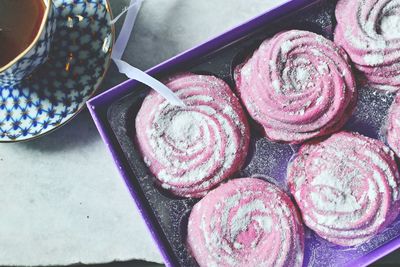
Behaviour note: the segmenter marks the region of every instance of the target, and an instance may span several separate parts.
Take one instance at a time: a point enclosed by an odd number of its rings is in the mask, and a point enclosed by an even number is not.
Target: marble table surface
[[[0,178],[0,265],[63,265],[77,263],[95,263],[141,259],[161,263],[162,260],[145,227],[128,192],[118,174],[87,111],[84,111],[70,123],[58,130],[37,140],[24,143],[0,144],[0,165],[2,170]],[[142,69],[146,69],[232,27],[260,13],[269,7],[279,4],[283,0],[145,0],[124,58],[128,62]],[[109,71],[102,86],[103,91],[126,79],[112,66]],[[113,11],[116,15],[128,4],[129,0],[110,0]],[[117,33],[121,24],[117,23]]]

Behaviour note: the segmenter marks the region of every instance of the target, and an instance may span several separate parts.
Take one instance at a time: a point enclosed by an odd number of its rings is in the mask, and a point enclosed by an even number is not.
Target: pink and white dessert
[[[268,138],[275,141],[291,143],[300,143],[311,138],[330,134],[340,129],[345,123],[353,111],[356,102],[357,94],[354,77],[345,52],[328,39],[311,32],[295,30],[278,33],[270,40],[265,40],[248,61],[236,68],[235,77],[237,89],[243,102],[253,119],[262,125]]]
[[[288,169],[288,181],[290,189],[300,209],[304,223],[321,237],[333,243],[343,246],[355,246],[365,242],[381,231],[392,222],[398,216],[400,209],[399,174],[393,152],[380,141],[349,132],[339,132],[322,141],[311,142],[303,145],[295,159]]]
[[[397,91],[400,87],[400,10],[399,1],[393,0],[339,0],[336,9],[337,26],[335,30],[335,43],[343,47],[349,55],[361,75],[364,82],[378,89],[389,91]]]
[[[161,186],[178,196],[191,197],[200,197],[223,180],[229,177],[242,167],[246,157],[249,143],[249,128],[246,118],[239,101],[225,82],[213,76],[198,75],[187,73],[170,78],[166,84],[185,103],[186,107],[175,106],[170,104],[161,96],[153,91],[146,97],[136,118],[136,126],[137,142],[145,162]]]
[[[398,94],[395,98],[390,109],[389,110],[387,118],[387,126],[386,124],[387,130],[386,135],[387,143],[400,159],[400,94]]]
[[[229,181],[209,193],[194,206],[189,218],[187,239],[189,248],[200,266],[218,266],[222,267],[233,266],[302,266],[304,249],[304,232],[298,212],[289,197],[274,185],[255,178],[241,178]]]

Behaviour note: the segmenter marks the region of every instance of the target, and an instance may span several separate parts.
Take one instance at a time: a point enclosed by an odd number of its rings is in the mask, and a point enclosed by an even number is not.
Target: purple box
[[[135,81],[129,80],[89,100],[87,104],[96,125],[132,195],[134,200],[146,223],[164,258],[166,265],[171,266],[196,266],[185,248],[183,233],[174,228],[166,229],[159,225],[159,218],[154,215],[155,206],[150,206],[145,187],[151,187],[151,184],[144,184],[143,177],[148,180],[146,173],[139,165],[143,165],[137,155],[131,155],[126,151],[126,147],[134,146],[133,141],[134,131],[128,127],[124,131],[128,136],[130,131],[133,137],[125,143],[117,138],[116,130],[120,124],[111,122],[109,117],[110,113],[123,114],[125,102],[137,101],[137,109],[140,105],[140,100],[145,93],[142,86]],[[276,32],[275,25],[300,16],[312,18],[316,14],[323,13],[327,16],[333,16],[331,11],[335,4],[336,0],[289,0],[278,7],[267,11],[261,15],[200,45],[162,63],[150,69],[147,73],[159,77],[187,68],[192,71],[191,67],[199,58],[212,57],[214,53],[227,48],[244,39],[248,36],[271,25],[269,34]],[[366,243],[355,248],[342,248],[329,243],[315,236],[310,230],[306,231],[305,266],[324,264],[321,266],[364,266],[369,264],[400,247],[400,219],[397,219],[389,228]],[[345,128],[358,131],[366,135],[377,138],[384,115],[392,100],[390,96],[385,96],[381,99],[374,94],[362,93],[360,97],[361,108],[370,105],[371,101],[386,103],[381,110],[375,110],[373,114],[381,113],[383,115],[360,118],[360,114],[356,114]],[[330,38],[332,31],[331,23],[314,30]],[[273,174],[284,179],[285,174],[284,170],[277,168]],[[301,23],[307,29],[314,31],[312,24],[306,19]],[[183,223],[188,213],[182,214],[182,209],[177,208],[175,212],[184,218],[178,224]],[[186,200],[184,207],[189,208],[194,204],[196,200]],[[240,53],[247,44],[234,51],[235,55]],[[172,244],[172,240],[181,240],[180,244]],[[224,65],[216,65],[214,73],[218,73],[217,69]],[[274,145],[273,149],[288,149]],[[369,114],[367,110],[362,110],[362,115]],[[177,239],[170,235],[179,235],[181,239]],[[269,149],[268,144],[262,144],[265,149]],[[314,21],[322,21],[317,16]],[[169,196],[161,196],[162,201]],[[168,206],[173,209],[173,201]],[[184,251],[179,252],[180,245]],[[126,120],[121,114],[121,120]],[[254,48],[249,47],[250,52]]]

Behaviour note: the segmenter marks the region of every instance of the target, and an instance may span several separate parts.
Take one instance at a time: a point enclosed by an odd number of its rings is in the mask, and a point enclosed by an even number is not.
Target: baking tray
[[[133,81],[128,81],[89,101],[88,106],[98,128],[113,157],[167,264],[171,266],[198,266],[186,248],[186,234],[187,220],[191,209],[198,200],[176,197],[156,185],[155,179],[146,166],[136,148],[135,141],[135,117],[149,89]],[[332,39],[335,22],[334,11],[336,0],[308,0],[288,2],[201,45],[155,67],[147,72],[161,79],[182,71],[214,75],[226,81],[234,91],[233,69],[244,61],[264,39],[271,37],[277,32],[287,29],[300,29],[312,31]],[[364,266],[387,254],[400,246],[400,220],[396,220],[389,228],[366,243],[353,248],[344,248],[325,241],[306,228],[306,241],[304,266]],[[269,180],[273,177],[276,184],[286,191],[286,168],[298,147],[270,142],[262,136],[257,124],[250,119],[251,131],[251,142],[246,164],[234,177],[257,177]],[[355,131],[374,138],[382,139],[381,129],[388,109],[393,99],[392,95],[379,93],[368,88],[359,88],[359,99],[356,110],[344,129]]]

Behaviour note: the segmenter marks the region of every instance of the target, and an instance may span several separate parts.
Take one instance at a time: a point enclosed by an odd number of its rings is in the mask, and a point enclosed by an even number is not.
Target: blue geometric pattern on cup
[[[0,86],[0,142],[10,142],[26,140],[39,136],[54,129],[68,121],[84,107],[86,102],[99,86],[110,63],[111,49],[114,36],[114,28],[110,25],[111,17],[107,0],[54,0],[56,22],[56,28],[47,61],[36,69],[32,74],[15,85],[9,86]]]
[[[30,74],[40,65],[44,63],[47,59],[49,52],[52,39],[56,26],[56,21],[55,8],[53,4],[52,7],[49,11],[48,18],[44,28],[37,41],[31,49],[21,58],[14,64],[0,74],[0,86],[10,86],[17,83]]]

